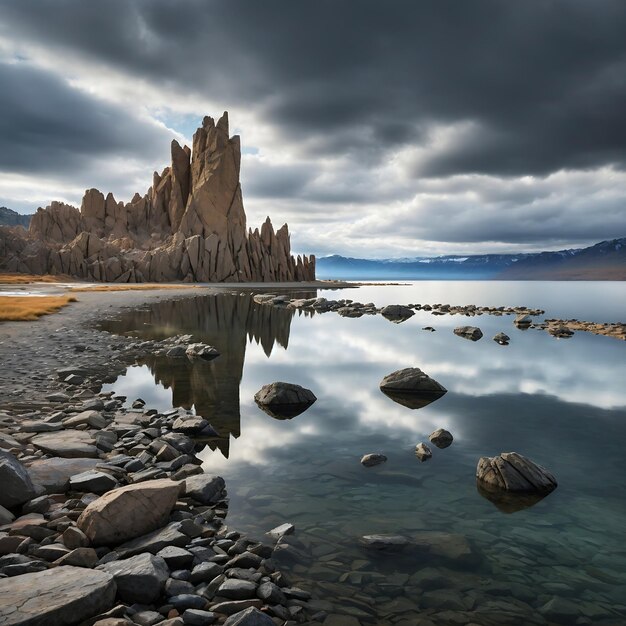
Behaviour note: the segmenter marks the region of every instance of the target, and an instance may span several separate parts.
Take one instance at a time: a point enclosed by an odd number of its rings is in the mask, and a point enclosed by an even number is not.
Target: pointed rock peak
[[[187,145],[186,144],[183,148],[183,149],[188,156],[189,158],[191,155],[191,148]]]
[[[225,110],[222,116],[219,120],[217,124],[217,128],[218,130],[222,130],[228,137],[229,131],[229,125],[228,112],[226,111]]]
[[[138,192],[135,192],[135,193],[132,199],[131,200],[131,204],[134,204],[141,201],[142,199],[142,198]]]
[[[205,116],[203,119],[202,127],[206,130],[207,129],[215,127],[215,123],[213,118],[209,116]]]
[[[115,200],[114,196],[112,192],[108,192],[106,196],[106,202],[115,202]]]
[[[172,152],[176,149],[181,150],[181,147],[179,143],[176,139],[172,139],[171,144],[171,148]]]

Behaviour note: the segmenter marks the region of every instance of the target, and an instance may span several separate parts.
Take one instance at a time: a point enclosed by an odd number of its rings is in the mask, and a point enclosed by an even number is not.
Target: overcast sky
[[[0,204],[27,213],[56,199],[79,205],[84,189],[95,186],[127,202],[136,190],[143,194],[152,182],[152,171],[168,165],[171,137],[188,142],[203,116],[229,111],[232,132],[243,137],[242,185],[249,226],[258,226],[268,213],[276,226],[289,222],[295,252],[332,253],[371,258],[579,247],[626,234],[626,2],[622,0],[429,1],[407,0],[116,0],[23,0],[0,2]]]

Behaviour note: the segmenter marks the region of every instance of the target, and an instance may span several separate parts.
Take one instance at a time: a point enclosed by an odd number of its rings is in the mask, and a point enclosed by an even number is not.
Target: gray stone
[[[387,305],[381,309],[381,313],[385,318],[394,323],[400,323],[410,318],[415,314],[413,310],[406,306],[400,305]]]
[[[257,596],[261,599],[270,604],[286,604],[286,596],[278,586],[272,582],[268,581],[259,585],[257,592]]]
[[[472,341],[477,341],[483,337],[483,334],[480,328],[472,326],[463,326],[455,328],[453,332],[456,335]]]
[[[207,626],[214,623],[217,618],[216,614],[210,611],[206,611],[197,609],[186,609],[183,614],[183,620],[184,624],[188,624],[190,626]]]
[[[157,552],[157,556],[158,556],[164,559],[170,569],[175,570],[180,569],[184,569],[191,565],[194,559],[194,555],[188,551],[180,547],[174,546],[168,546]]]
[[[168,600],[168,604],[170,604],[179,611],[183,611],[187,609],[205,609],[207,605],[207,600],[200,596],[192,594],[181,594],[179,595],[170,597]]]
[[[55,561],[54,565],[70,565],[90,569],[96,566],[98,562],[98,556],[94,549],[89,547],[80,547],[72,550],[68,553]]]
[[[0,450],[0,506],[10,509],[20,505],[30,500],[36,496],[36,491],[28,471],[12,454]]]
[[[552,622],[556,622],[560,624],[574,624],[581,613],[576,603],[570,600],[558,596],[554,596],[549,601],[539,608],[539,613]]]
[[[382,392],[397,403],[412,409],[422,408],[445,394],[448,390],[418,368],[406,368],[394,372],[384,377],[379,386]]]
[[[378,453],[368,453],[362,457],[360,461],[362,465],[366,467],[370,467],[378,465],[383,463],[387,461],[387,457],[385,455]]]
[[[311,406],[317,399],[313,392],[299,385],[285,382],[275,382],[264,386],[255,394],[254,399],[258,406],[267,413],[273,417],[280,419],[289,419],[298,415]]]
[[[185,352],[188,358],[192,359],[197,358],[205,360],[212,360],[219,356],[220,352],[215,347],[201,343],[194,343],[188,345]]]
[[[110,609],[114,603],[116,591],[116,585],[111,575],[105,572],[65,566],[55,568],[53,572],[46,571],[24,575],[9,579],[0,579],[0,623],[4,626],[44,626],[77,624],[86,619]]]
[[[222,498],[222,492],[225,488],[225,483],[223,477],[204,474],[197,474],[199,475],[190,476],[185,479],[185,495],[203,504],[212,504],[218,501]]]
[[[86,492],[90,492],[98,494],[102,494],[116,487],[118,482],[109,473],[91,470],[71,476],[70,478],[70,488],[75,491]]]
[[[267,614],[263,613],[255,607],[250,607],[231,615],[224,623],[224,626],[275,626],[274,622]]]
[[[211,581],[223,572],[223,567],[216,563],[207,561],[199,564],[191,571],[190,579],[193,584],[197,584]]]
[[[440,428],[435,431],[429,435],[429,439],[437,448],[444,449],[450,446],[453,441],[453,437],[450,432],[444,429]]]
[[[187,545],[189,540],[187,536],[179,531],[180,523],[171,523],[171,524],[125,543],[117,547],[116,550],[122,557],[126,557],[146,552],[155,554],[160,550],[168,546],[177,546],[181,547]]]
[[[46,493],[65,493],[69,488],[70,476],[95,468],[99,460],[94,458],[49,458],[35,461],[29,465],[28,470],[34,483],[40,485],[45,489]]]
[[[267,532],[266,534],[272,538],[278,540],[287,535],[293,534],[295,531],[295,526],[289,523],[285,523],[278,526]]]
[[[39,434],[32,438],[31,442],[38,448],[55,456],[65,458],[98,458],[98,451],[94,444],[94,440],[88,432],[76,430],[67,430],[59,432]]]
[[[257,586],[254,582],[233,578],[229,578],[220,585],[216,592],[217,596],[229,599],[236,600],[250,599],[256,597]]]
[[[119,596],[124,602],[149,604],[155,601],[160,595],[169,576],[169,570],[164,560],[158,556],[144,553],[119,561],[115,561],[102,565],[97,568],[110,574],[115,578]]]
[[[501,345],[508,345],[510,341],[510,337],[504,333],[502,332],[498,332],[493,338],[493,340],[497,343]]]

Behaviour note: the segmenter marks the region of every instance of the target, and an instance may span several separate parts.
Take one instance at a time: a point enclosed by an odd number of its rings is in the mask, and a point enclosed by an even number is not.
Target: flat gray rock
[[[53,570],[27,574],[0,580],[0,623],[4,626],[63,626],[77,624],[91,617],[110,609],[115,602],[116,585],[112,576],[106,572],[70,566],[61,566]]]
[[[112,575],[116,582],[119,596],[124,602],[133,603],[152,604],[160,595],[169,576],[169,570],[165,561],[160,557],[148,553],[144,553],[119,561],[115,561],[102,565],[97,568]]]
[[[32,438],[31,442],[38,448],[55,456],[65,458],[98,458],[98,452],[94,440],[88,432],[76,430],[68,430],[64,431],[39,434]]]
[[[34,485],[27,469],[10,453],[0,450],[0,506],[10,509],[22,504],[35,497],[36,494]]]
[[[118,482],[109,473],[91,470],[74,475],[70,479],[70,488],[75,491],[90,492],[98,494],[102,494],[116,487]]]
[[[360,461],[362,465],[366,467],[370,467],[378,465],[383,463],[387,461],[387,457],[385,455],[378,453],[370,453],[363,456]]]
[[[93,469],[100,460],[93,458],[49,458],[35,461],[29,465],[28,470],[34,483],[40,485],[45,489],[46,493],[65,493],[68,489],[71,476]]]

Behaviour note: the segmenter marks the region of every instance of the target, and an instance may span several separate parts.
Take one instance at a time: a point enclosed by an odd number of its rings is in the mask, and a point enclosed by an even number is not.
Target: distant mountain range
[[[15,226],[20,225],[27,229],[28,229],[32,215],[32,214],[25,215],[17,213],[17,212],[6,207],[0,207],[0,226]]]
[[[374,260],[350,258],[335,255],[317,259],[317,277],[321,279],[374,280],[422,280],[426,279],[451,280],[626,280],[626,237],[602,242],[587,248],[535,253],[474,255],[466,256],[452,255],[448,256]]]

